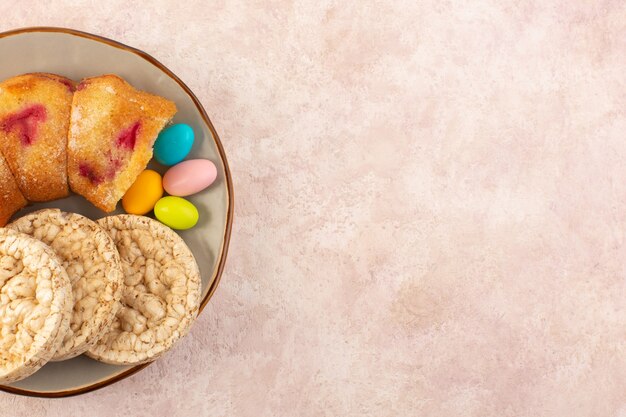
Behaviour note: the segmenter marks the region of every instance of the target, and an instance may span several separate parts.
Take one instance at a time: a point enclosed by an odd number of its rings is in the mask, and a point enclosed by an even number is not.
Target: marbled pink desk
[[[44,9],[39,1],[0,2],[0,30],[36,25],[67,26],[104,35],[148,51],[176,72],[200,97],[222,137],[234,174],[237,205],[230,256],[219,290],[189,336],[171,354],[138,375],[90,395],[54,401],[0,395],[0,416],[35,416],[224,416],[329,416],[624,417],[626,413],[626,9],[625,1],[480,0],[465,8],[460,1],[264,1],[155,1],[143,8],[126,0],[66,1]]]

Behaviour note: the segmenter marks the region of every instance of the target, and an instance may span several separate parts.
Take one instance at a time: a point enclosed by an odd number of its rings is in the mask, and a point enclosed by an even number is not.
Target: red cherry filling
[[[137,121],[132,125],[122,131],[119,135],[116,141],[116,145],[121,148],[130,150],[134,150],[136,142],[141,126],[141,122]]]
[[[41,104],[35,104],[20,111],[7,116],[0,123],[0,127],[6,134],[17,128],[20,132],[20,139],[23,146],[27,146],[32,145],[36,138],[37,134],[37,127],[39,123],[45,121],[47,116],[46,108]]]
[[[104,179],[94,171],[96,170],[87,163],[81,162],[79,165],[79,172],[80,176],[87,178],[91,183],[95,185],[100,184]]]
[[[122,161],[118,158],[113,157],[110,151],[106,153],[108,160],[108,166],[104,170],[104,174],[98,174],[97,169],[92,166],[88,163],[84,162],[79,163],[79,172],[80,176],[87,178],[93,185],[97,185],[101,183],[106,180],[109,181],[113,180],[122,166]]]
[[[86,162],[79,163],[79,175],[88,179],[94,185],[98,185],[105,181],[109,181],[113,180],[123,165],[123,161],[129,153],[127,152],[134,150],[138,134],[141,128],[141,122],[137,121],[120,133],[115,141],[116,147],[124,151],[123,153],[117,151],[115,157],[110,149],[105,153],[108,163],[104,169],[97,168]]]

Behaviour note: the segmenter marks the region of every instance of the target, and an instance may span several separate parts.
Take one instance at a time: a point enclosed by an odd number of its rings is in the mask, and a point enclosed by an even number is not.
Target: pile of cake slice
[[[30,202],[45,202],[68,196],[70,189],[106,212],[112,212],[124,194],[152,158],[152,147],[159,133],[170,121],[176,112],[176,105],[167,99],[137,90],[117,75],[104,75],[85,79],[78,83],[58,75],[43,73],[33,73],[13,77],[0,83],[0,226],[5,225],[13,214]]]

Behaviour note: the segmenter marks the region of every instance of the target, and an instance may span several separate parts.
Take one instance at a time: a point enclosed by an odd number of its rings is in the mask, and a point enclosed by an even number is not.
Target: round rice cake
[[[187,333],[198,311],[201,293],[201,280],[198,266],[190,250],[181,238],[174,231],[157,221],[144,216],[120,215],[100,219],[97,223],[109,233],[115,242],[121,258],[124,277],[122,293],[121,307],[110,330],[87,354],[94,359],[111,364],[139,364],[152,361],[170,349],[176,341]]]
[[[56,254],[45,244],[24,234],[8,229],[0,229],[0,383],[8,383],[18,381],[34,373],[49,360],[60,345],[69,325],[73,303],[70,281]]]
[[[79,214],[63,212],[57,209],[44,209],[19,218],[7,227],[29,235],[49,245],[59,256],[71,282],[74,299],[73,311],[69,328],[52,360],[56,361],[68,359],[79,355],[91,348],[108,329],[114,319],[118,309],[123,279],[119,255],[111,237],[93,221]]]

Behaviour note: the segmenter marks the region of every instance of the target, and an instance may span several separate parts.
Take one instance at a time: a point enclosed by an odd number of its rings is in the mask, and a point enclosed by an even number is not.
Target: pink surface
[[[131,379],[87,396],[55,401],[0,395],[0,414],[8,416],[127,415],[154,416],[475,416],[626,417],[626,3],[622,1],[473,1],[471,8],[458,1],[219,1],[153,2],[144,9],[127,1],[109,0],[102,2],[69,1],[44,8],[36,1],[0,2],[0,30],[32,25],[59,25],[99,33],[150,52],[185,80],[205,105],[221,135],[233,169],[237,203],[230,258],[218,292],[187,338],[170,354]]]

